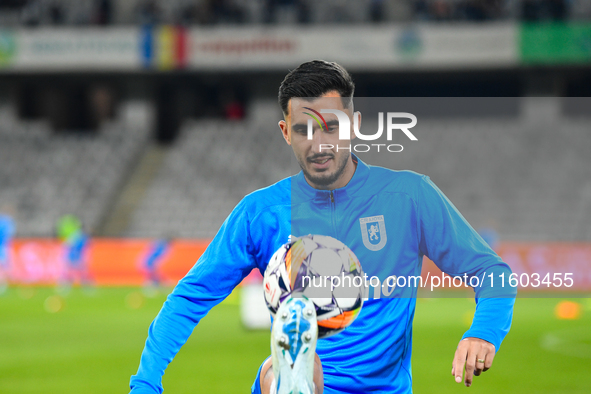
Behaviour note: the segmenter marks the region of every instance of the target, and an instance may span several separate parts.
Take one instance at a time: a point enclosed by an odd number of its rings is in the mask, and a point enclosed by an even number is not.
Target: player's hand
[[[494,345],[482,339],[470,337],[460,341],[454,356],[452,371],[452,375],[455,376],[455,380],[458,384],[462,382],[462,376],[465,366],[465,371],[464,382],[467,388],[471,386],[474,375],[478,376],[483,372],[487,371],[491,367],[496,351]]]

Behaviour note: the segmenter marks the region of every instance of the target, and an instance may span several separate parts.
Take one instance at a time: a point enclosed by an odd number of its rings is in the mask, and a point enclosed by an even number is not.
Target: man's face
[[[291,99],[288,106],[288,113],[285,120],[279,124],[287,143],[291,145],[297,160],[304,173],[308,182],[317,189],[333,189],[345,186],[351,178],[355,170],[351,157],[349,148],[351,144],[350,140],[339,140],[339,123],[336,115],[327,113],[321,114],[322,118],[313,111],[319,112],[323,109],[336,109],[344,112],[349,116],[352,130],[353,124],[351,109],[343,107],[342,99],[337,92],[330,92],[312,101],[297,98]],[[312,120],[313,133],[312,139],[308,139],[308,120]],[[354,138],[351,129],[348,133]]]

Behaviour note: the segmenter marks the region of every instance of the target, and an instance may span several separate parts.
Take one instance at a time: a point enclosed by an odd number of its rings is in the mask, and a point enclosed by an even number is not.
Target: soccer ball
[[[329,236],[309,235],[293,239],[279,248],[271,258],[264,274],[264,286],[265,302],[274,318],[281,303],[290,296],[295,298],[305,296],[313,302],[316,308],[319,338],[336,335],[352,323],[362,308],[365,289],[364,274],[359,261],[352,251],[341,242]]]

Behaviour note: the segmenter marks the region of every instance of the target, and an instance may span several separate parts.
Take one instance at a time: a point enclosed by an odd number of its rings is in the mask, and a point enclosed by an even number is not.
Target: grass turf
[[[134,288],[102,288],[85,291],[76,288],[66,295],[60,295],[50,288],[12,288],[0,296],[0,393],[124,393],[128,391],[129,377],[136,371],[149,325],[166,297],[161,293],[150,299]],[[517,299],[513,328],[502,347],[491,370],[477,378],[470,389],[455,383],[450,374],[452,357],[461,334],[467,329],[474,306],[473,300],[464,299],[418,299],[414,328],[413,361],[414,389],[415,393],[458,393],[467,390],[474,393],[591,393],[591,302],[584,299],[574,300],[583,304],[583,313],[578,320],[559,320],[553,316],[558,299]],[[248,393],[259,365],[269,353],[269,335],[267,331],[247,331],[242,328],[238,315],[238,297],[234,293],[205,318],[170,366],[163,380],[166,393]]]

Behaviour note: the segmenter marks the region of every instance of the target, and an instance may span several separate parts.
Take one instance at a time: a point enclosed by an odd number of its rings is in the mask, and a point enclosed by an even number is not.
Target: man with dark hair
[[[172,292],[151,326],[138,373],[131,378],[132,393],[160,393],[163,370],[185,342],[195,326],[210,308],[222,301],[255,266],[264,273],[271,255],[292,236],[318,234],[332,236],[351,248],[361,261],[365,274],[383,279],[393,276],[420,276],[423,256],[428,256],[445,272],[455,277],[472,277],[492,273],[509,275],[511,271],[472,228],[443,194],[426,176],[407,171],[394,171],[367,165],[345,148],[351,141],[340,139],[339,120],[331,112],[309,132],[309,113],[330,109],[339,111],[360,125],[361,115],[353,110],[354,84],[348,72],[336,63],[313,61],[301,65],[286,76],[279,90],[279,102],[285,118],[278,123],[284,139],[292,148],[302,171],[298,174],[246,196],[235,208],[198,262]],[[381,294],[383,286],[373,288],[373,298],[367,299],[357,319],[342,333],[316,342],[316,353],[301,356],[308,373],[283,378],[284,369],[267,359],[260,368],[252,388],[252,393],[412,393],[411,362],[412,323],[416,301],[416,290]],[[457,382],[470,386],[474,376],[490,368],[494,357],[511,324],[514,297],[496,297],[490,284],[475,288],[477,307],[472,325],[459,342],[453,361],[452,374]],[[382,233],[379,245],[367,244],[363,226],[368,220],[376,220]],[[277,354],[279,344],[272,341],[273,359],[285,363]],[[350,130],[344,130],[353,140],[355,136],[352,125]],[[298,328],[295,333],[299,341],[303,332]]]
[[[326,89],[337,92],[342,99],[343,106],[347,108],[351,108],[355,87],[354,83],[349,73],[341,66],[336,63],[314,60],[301,65],[286,76],[280,86],[279,91],[278,100],[284,116],[289,113],[289,103],[292,98],[310,98],[319,97],[327,93]]]

